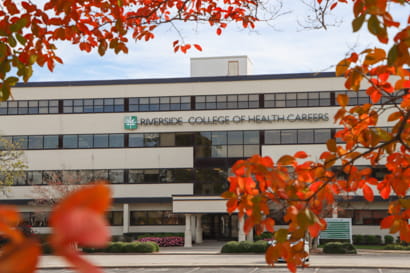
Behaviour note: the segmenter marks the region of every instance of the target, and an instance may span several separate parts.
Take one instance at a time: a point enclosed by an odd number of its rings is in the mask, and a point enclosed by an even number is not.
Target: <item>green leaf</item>
[[[5,84],[4,83],[1,87],[1,99],[2,101],[6,101],[9,97],[10,93],[10,87]]]
[[[10,30],[13,32],[18,32],[22,30],[27,23],[27,19],[25,18],[20,18],[19,20],[10,26]]]
[[[368,21],[368,28],[369,32],[377,36],[378,35],[380,31],[380,27],[378,18],[374,15],[372,15]]]
[[[280,229],[276,231],[274,236],[276,241],[279,243],[283,243],[283,242],[287,241],[288,234],[288,230],[286,229]]]
[[[20,33],[16,33],[16,38],[20,44],[24,46],[25,45],[27,41]]]
[[[353,32],[357,32],[362,26],[364,22],[365,18],[365,14],[363,14],[355,18],[352,22]]]
[[[17,44],[17,42],[11,34],[9,37],[8,35],[8,39],[7,41],[11,47],[15,47]]]
[[[17,83],[19,79],[17,77],[11,76],[13,77],[9,77],[5,80],[5,84],[9,86],[13,86]]]
[[[395,63],[397,59],[399,54],[398,47],[396,44],[392,46],[388,53],[387,59],[389,67],[390,66],[391,66]]]

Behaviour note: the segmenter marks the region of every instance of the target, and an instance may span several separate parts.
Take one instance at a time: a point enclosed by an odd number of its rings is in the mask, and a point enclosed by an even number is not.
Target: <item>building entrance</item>
[[[238,236],[238,215],[218,214],[209,214],[207,215],[203,215],[202,218],[203,238],[209,240],[222,240],[220,241],[229,240],[237,240]]]

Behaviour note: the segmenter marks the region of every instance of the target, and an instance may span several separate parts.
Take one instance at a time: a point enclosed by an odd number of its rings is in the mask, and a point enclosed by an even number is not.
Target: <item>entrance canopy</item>
[[[206,213],[227,213],[226,204],[226,200],[219,196],[203,196],[181,195],[176,196],[172,196],[172,201],[173,213],[187,213],[191,214]]]

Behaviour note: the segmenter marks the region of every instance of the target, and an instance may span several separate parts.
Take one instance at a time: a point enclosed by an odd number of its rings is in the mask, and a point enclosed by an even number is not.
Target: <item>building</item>
[[[334,73],[265,75],[248,75],[252,65],[245,56],[216,58],[192,59],[191,71],[192,77],[184,78],[66,82],[36,82],[17,85],[13,90],[14,100],[0,104],[0,127],[2,136],[20,144],[28,164],[25,178],[18,179],[7,194],[1,196],[1,202],[18,205],[26,220],[39,232],[48,232],[45,215],[40,213],[44,208],[30,205],[39,189],[46,190],[50,181],[68,181],[79,185],[101,177],[110,181],[114,197],[114,204],[108,216],[113,234],[159,232],[185,232],[186,246],[207,239],[244,239],[237,216],[226,214],[225,203],[219,196],[226,188],[229,169],[236,160],[259,154],[276,159],[303,149],[316,159],[327,141],[337,131],[332,118],[337,109],[336,102],[337,94],[347,92],[343,87],[344,78],[335,77]],[[386,202],[377,201],[368,205],[360,196],[339,205],[346,207],[340,214],[353,218],[353,234],[386,234],[378,228],[378,222],[385,214]],[[369,100],[360,93],[349,92],[350,104],[354,105]],[[375,168],[376,176],[384,171]]]

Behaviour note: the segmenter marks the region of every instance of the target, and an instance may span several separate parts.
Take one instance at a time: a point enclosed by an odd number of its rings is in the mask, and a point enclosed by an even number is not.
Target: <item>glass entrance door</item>
[[[232,240],[238,238],[238,219],[237,215],[219,214],[210,214],[206,215],[203,215],[202,218],[203,238],[206,240]]]

